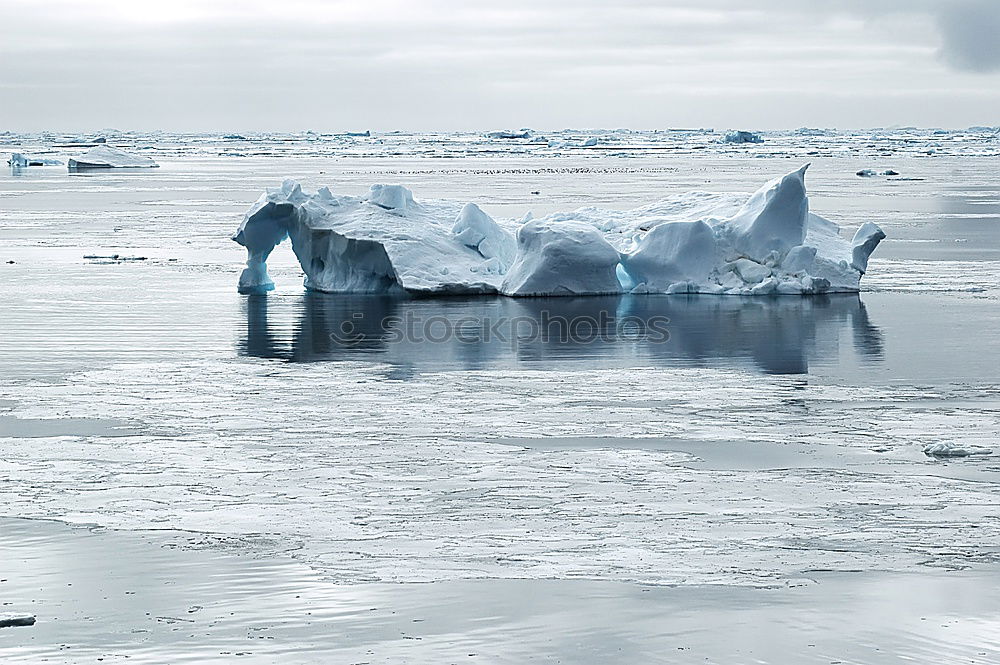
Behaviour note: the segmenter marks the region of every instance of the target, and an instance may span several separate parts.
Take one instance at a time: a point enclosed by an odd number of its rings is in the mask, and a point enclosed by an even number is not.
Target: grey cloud
[[[945,61],[955,68],[975,72],[988,72],[1000,70],[1000,3],[995,0],[967,0],[948,4],[942,10],[938,21],[943,41],[941,53]]]
[[[59,0],[0,0],[1,127],[103,126],[260,129],[367,127],[375,129],[476,129],[486,126],[636,126],[748,124],[758,126],[913,124],[980,124],[994,122],[981,110],[1000,100],[1000,90],[980,83],[992,74],[960,75],[954,72],[988,72],[998,66],[990,32],[1000,0],[901,0],[806,0],[511,0],[491,4],[459,0],[350,0],[332,4],[309,0],[286,0],[279,6],[263,0],[218,0],[210,4],[187,0],[93,0],[85,5]],[[169,16],[136,17],[149,6]],[[824,97],[867,101],[863,104],[823,102]],[[117,16],[115,7],[128,8],[129,16]]]

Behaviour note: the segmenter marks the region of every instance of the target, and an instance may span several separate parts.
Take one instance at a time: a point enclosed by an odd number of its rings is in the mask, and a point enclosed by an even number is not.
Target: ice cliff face
[[[288,236],[305,275],[305,287],[326,292],[376,293],[473,294],[501,293],[509,296],[586,295],[621,293],[705,293],[735,295],[802,294],[857,291],[869,257],[885,234],[874,224],[865,223],[850,242],[840,236],[840,227],[809,212],[804,168],[769,182],[746,200],[727,194],[688,193],[630,211],[605,211],[589,208],[518,222],[493,219],[474,204],[440,200],[417,200],[405,186],[376,184],[365,197],[337,196],[325,188],[308,195],[293,180],[265,193],[248,212],[233,239],[248,249],[248,261],[239,283],[241,293],[261,292],[274,288],[266,270],[266,259],[275,246]]]

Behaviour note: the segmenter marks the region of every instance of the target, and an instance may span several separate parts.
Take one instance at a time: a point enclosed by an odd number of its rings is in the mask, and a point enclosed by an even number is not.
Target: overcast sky
[[[177,130],[458,130],[526,127],[747,128],[1000,125],[1000,0],[451,0],[86,0],[0,0],[0,130],[172,129]]]

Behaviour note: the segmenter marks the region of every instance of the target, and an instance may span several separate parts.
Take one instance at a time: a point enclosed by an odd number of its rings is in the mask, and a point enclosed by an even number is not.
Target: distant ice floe
[[[34,625],[36,621],[36,617],[30,614],[14,613],[0,613],[0,628],[24,626],[30,626]]]
[[[723,138],[721,142],[738,144],[751,143],[756,144],[763,143],[763,138],[758,134],[752,132],[740,130],[728,132]]]
[[[20,153],[12,153],[7,163],[12,167],[17,168],[21,168],[33,166],[54,166],[63,165],[60,160],[24,155]]]
[[[938,443],[928,444],[923,448],[923,452],[929,456],[946,458],[965,457],[975,455],[989,455],[992,449],[974,446],[967,446],[950,442],[936,442]]]
[[[529,130],[523,130],[518,132],[514,131],[494,131],[486,134],[487,138],[498,139],[527,139],[532,137],[532,132]]]
[[[274,289],[265,264],[274,247],[288,237],[303,270],[306,288],[327,292],[438,294],[501,294],[514,296],[589,295],[624,293],[696,293],[730,295],[809,294],[857,291],[869,258],[885,235],[875,223],[864,223],[850,241],[840,236],[840,227],[810,212],[804,181],[807,166],[768,182],[749,198],[731,194],[695,192],[669,197],[651,205],[624,212],[587,207],[538,219],[495,220],[473,203],[415,198],[410,190],[400,185],[373,185],[366,196],[336,196],[326,187],[313,194],[305,193],[297,182],[287,179],[281,188],[267,190],[246,214],[233,239],[248,250],[247,266],[239,281],[240,292],[253,293]]]
[[[855,173],[859,177],[873,177],[881,175],[882,176],[897,176],[901,174],[893,169],[888,169],[878,172],[872,169],[862,169]]]
[[[155,161],[147,157],[136,155],[105,145],[100,145],[93,148],[84,154],[70,159],[67,166],[71,169],[106,168],[142,168],[159,167]]]

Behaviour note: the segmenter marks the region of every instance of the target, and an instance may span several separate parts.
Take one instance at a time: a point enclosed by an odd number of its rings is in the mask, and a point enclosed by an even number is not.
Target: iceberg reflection
[[[300,362],[348,360],[384,363],[413,372],[458,369],[486,369],[532,364],[538,369],[573,364],[595,367],[673,366],[754,368],[767,373],[805,374],[812,363],[837,364],[845,353],[857,356],[863,364],[883,359],[883,334],[870,320],[861,298],[855,294],[801,298],[751,298],[704,296],[624,296],[561,298],[408,298],[307,292],[294,296],[257,295],[245,299],[246,329],[238,348],[240,355]]]

